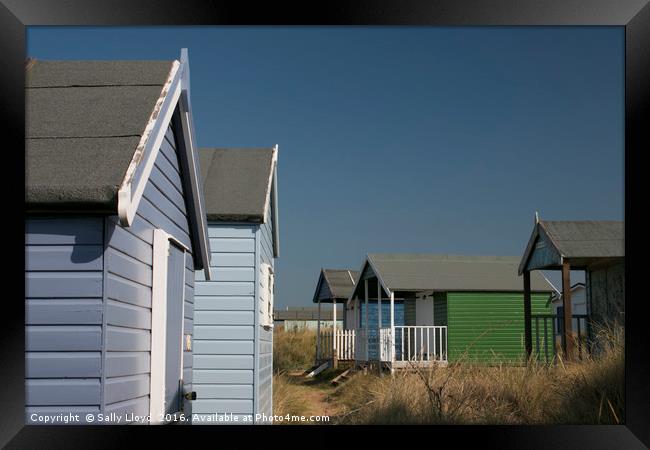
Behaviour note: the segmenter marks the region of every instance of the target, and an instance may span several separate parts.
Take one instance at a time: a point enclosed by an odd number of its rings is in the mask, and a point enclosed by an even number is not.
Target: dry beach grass
[[[304,370],[308,368],[313,364],[314,360],[316,345],[316,335],[315,331],[307,329],[291,330],[285,331],[281,325],[274,329],[273,356],[273,366],[275,374],[290,370]]]
[[[621,328],[600,330],[598,338],[603,351],[598,355],[572,364],[560,362],[554,366],[532,363],[525,367],[516,367],[508,365],[485,366],[459,361],[446,367],[428,370],[397,371],[394,376],[358,373],[348,382],[336,389],[326,382],[334,375],[324,373],[319,384],[311,386],[285,374],[276,374],[274,381],[274,408],[277,414],[289,412],[296,414],[303,412],[316,413],[325,406],[329,413],[333,413],[332,423],[337,424],[615,424],[624,422],[624,336]],[[325,397],[318,402],[314,402],[313,389],[319,389]],[[307,359],[309,367],[313,350]],[[297,361],[293,355],[289,360]]]

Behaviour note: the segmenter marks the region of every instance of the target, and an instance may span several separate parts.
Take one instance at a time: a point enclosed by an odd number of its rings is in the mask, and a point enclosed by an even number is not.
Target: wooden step
[[[348,375],[351,371],[353,369],[347,369],[331,381],[331,384],[334,385],[340,384],[341,382],[346,380],[349,379]]]
[[[331,361],[327,361],[321,365],[307,374],[306,377],[310,378],[318,374],[323,371],[331,365]]]

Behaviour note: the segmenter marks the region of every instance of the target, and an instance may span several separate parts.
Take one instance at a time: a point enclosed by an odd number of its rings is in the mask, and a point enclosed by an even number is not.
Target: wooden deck
[[[363,328],[350,330],[329,330],[321,332],[316,357],[316,362],[323,362],[334,359],[334,350],[339,361],[344,362],[354,361],[356,365],[375,364],[381,362],[381,366],[393,369],[404,369],[420,367],[428,368],[447,365],[447,326],[397,326],[392,329],[384,328],[373,330]]]

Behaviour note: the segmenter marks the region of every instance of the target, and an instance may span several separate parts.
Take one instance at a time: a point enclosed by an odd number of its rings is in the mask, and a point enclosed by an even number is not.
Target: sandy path
[[[326,415],[333,418],[340,413],[340,407],[334,402],[330,401],[330,395],[335,391],[335,387],[328,383],[314,383],[313,379],[306,378],[302,373],[289,373],[296,386],[300,387],[301,395],[309,405],[309,415]]]

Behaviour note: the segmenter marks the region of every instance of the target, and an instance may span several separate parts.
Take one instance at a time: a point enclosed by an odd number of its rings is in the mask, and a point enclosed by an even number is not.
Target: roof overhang
[[[534,227],[519,265],[518,268],[518,274],[521,276],[526,269],[531,257],[535,250],[538,239],[543,239],[552,246],[552,250],[556,253],[557,256],[554,261],[546,265],[532,268],[531,270],[546,269],[550,269],[558,267],[561,267],[564,260],[564,256],[554,241],[544,228],[542,222],[536,220]]]
[[[189,191],[185,194],[192,200],[188,213],[190,225],[193,237],[195,269],[203,269],[207,280],[210,280],[210,255],[203,195],[197,163],[198,159],[191,106],[188,49],[182,49],[180,61],[174,61],[172,67],[140,140],[118,191],[118,215],[122,226],[131,226],[168,126],[172,120],[177,105],[180,113],[181,136],[183,145],[179,152],[185,185]]]
[[[383,290],[389,298],[393,295],[400,293],[417,293],[429,291],[438,292],[520,292],[524,288],[500,287],[485,287],[479,286],[469,287],[459,286],[457,287],[428,285],[424,286],[405,286],[398,283],[391,274],[383,273],[378,268],[377,262],[373,260],[373,255],[369,254],[362,265],[361,270],[355,283],[355,287],[347,302],[349,304],[354,297],[360,294],[362,280],[370,278],[377,278]],[[550,286],[547,289],[537,288],[532,289],[532,292],[546,293],[552,290]],[[391,281],[390,286],[387,280]]]
[[[278,154],[279,148],[277,144],[273,147],[272,165],[269,177],[267,201],[267,205],[265,209],[265,213],[264,222],[267,223],[269,213],[272,220],[272,233],[274,257],[278,258],[280,253],[279,232],[278,194],[277,181],[277,172]]]
[[[312,301],[313,303],[317,303],[319,300],[319,293],[321,289],[322,285],[322,284],[325,280],[324,270],[322,269],[321,269],[315,292],[314,293]]]
[[[539,270],[561,270],[564,263],[569,263],[572,270],[589,270],[607,266],[619,263],[624,260],[624,256],[608,256],[568,255],[563,251],[558,243],[547,229],[543,221],[536,220],[534,227],[518,267],[518,274],[521,275],[526,271]],[[541,239],[545,245],[540,247],[538,243]],[[536,253],[537,251],[546,253]]]
[[[390,289],[384,281],[381,275],[374,264],[370,255],[366,255],[366,257],[362,265],[358,276],[355,280],[355,285],[353,290],[346,302],[347,306],[357,294],[359,287],[361,284],[361,280],[368,278],[363,276],[366,271],[366,268],[370,268],[382,287],[389,297],[395,292]]]

